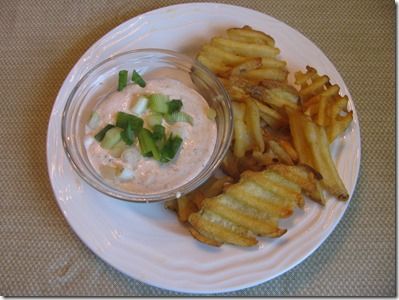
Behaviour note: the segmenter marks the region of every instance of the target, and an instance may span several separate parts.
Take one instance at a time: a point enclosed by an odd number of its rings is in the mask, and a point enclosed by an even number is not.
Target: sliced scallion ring
[[[153,139],[151,131],[143,127],[140,131],[138,136],[140,147],[141,152],[143,156],[147,157],[151,157],[151,156],[155,159],[159,161],[160,159],[160,154],[158,149]]]
[[[126,70],[121,70],[118,75],[119,75],[118,80],[118,91],[122,91],[127,85],[128,79],[128,71]]]
[[[146,82],[144,80],[136,70],[133,70],[132,79],[133,82],[137,84],[141,87],[144,88],[146,86]]]
[[[101,142],[101,147],[105,149],[110,149],[118,143],[121,139],[121,133],[122,129],[117,127],[113,127],[106,132],[104,137],[102,141]]]
[[[165,113],[164,118],[168,123],[173,124],[177,122],[186,122],[193,126],[193,119],[189,114],[179,111],[181,112],[175,112],[171,114],[166,114]]]
[[[94,137],[98,142],[101,142],[103,139],[107,131],[114,127],[115,127],[115,126],[111,124],[107,124],[104,128],[97,133]]]
[[[169,97],[165,95],[161,94],[153,94],[149,96],[150,101],[149,102],[149,107],[153,112],[162,113],[168,113],[168,105]]]
[[[179,150],[182,143],[182,139],[181,137],[177,135],[173,136],[173,134],[170,134],[170,136],[161,150],[161,157],[160,161],[164,163],[171,161],[176,155]]]
[[[149,100],[148,99],[148,98],[144,96],[140,96],[137,100],[131,111],[135,114],[139,116],[143,114],[147,109]]]
[[[181,109],[183,105],[182,101],[178,99],[173,99],[167,103],[168,107],[168,113],[170,114],[175,112],[179,112]]]

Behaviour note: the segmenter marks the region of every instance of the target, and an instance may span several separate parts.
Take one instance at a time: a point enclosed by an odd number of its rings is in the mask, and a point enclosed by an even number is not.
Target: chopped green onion
[[[105,149],[110,149],[118,143],[121,139],[121,133],[122,129],[117,127],[113,127],[106,132],[104,137],[102,141],[101,142],[101,147]]]
[[[127,125],[123,131],[122,130],[121,137],[123,141],[124,141],[126,145],[132,145],[135,137],[134,132],[132,128],[132,123],[130,122],[128,122]]]
[[[165,135],[165,127],[161,125],[156,125],[153,127],[153,131],[152,136],[155,141],[158,141],[163,139]]]
[[[217,114],[215,110],[211,108],[208,108],[207,113],[206,112],[207,117],[211,120],[214,120],[216,118]]]
[[[163,115],[159,113],[155,113],[155,112],[147,116],[146,121],[149,127],[154,127],[156,125],[161,125],[162,123]]]
[[[165,120],[169,123],[172,124],[178,122],[186,122],[190,124],[191,125],[193,125],[193,118],[189,115],[187,113],[183,112],[179,111],[181,112],[175,112],[171,114],[168,114],[164,115]]]
[[[90,120],[89,120],[88,124],[87,124],[89,128],[94,129],[96,129],[98,127],[100,120],[100,115],[95,111],[94,110],[91,114]]]
[[[126,130],[128,123],[131,123],[132,130],[133,130],[136,136],[143,126],[144,123],[142,119],[134,115],[123,112],[118,112],[116,118],[116,126]]]
[[[171,133],[170,135],[164,146],[161,151],[161,157],[160,161],[165,163],[171,161],[175,156],[179,150],[180,147],[182,143],[182,139],[181,137],[177,135],[173,136]]]
[[[118,91],[122,91],[127,85],[128,77],[128,71],[126,70],[122,70],[119,72],[118,85]]]
[[[168,111],[168,105],[169,97],[165,95],[161,94],[153,94],[149,96],[150,101],[149,104],[149,108],[154,112],[163,113],[167,113]]]
[[[168,107],[168,113],[170,114],[175,112],[179,112],[181,109],[183,105],[182,101],[177,99],[173,99],[167,103]]]
[[[143,127],[140,131],[138,136],[140,147],[141,152],[143,156],[147,157],[151,157],[151,155],[155,159],[159,161],[160,159],[160,154],[158,149],[153,139],[151,131]]]
[[[137,100],[133,108],[132,107],[132,112],[137,115],[141,115],[146,111],[148,104],[149,99],[144,96],[140,96]]]
[[[102,130],[97,133],[94,137],[98,142],[101,142],[103,139],[107,131],[114,127],[115,127],[115,126],[111,124],[107,124]]]
[[[132,79],[133,82],[137,84],[141,87],[143,88],[147,85],[146,84],[144,80],[139,74],[139,73],[135,71],[137,70],[133,70]]]

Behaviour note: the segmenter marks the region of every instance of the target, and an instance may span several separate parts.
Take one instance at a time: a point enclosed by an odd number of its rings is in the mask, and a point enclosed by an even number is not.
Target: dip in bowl
[[[201,185],[215,172],[222,160],[231,142],[232,130],[232,112],[230,100],[222,85],[210,71],[194,60],[186,56],[169,50],[151,49],[144,49],[120,53],[98,64],[85,75],[81,79],[71,92],[63,112],[62,123],[62,140],[68,158],[79,176],[97,190],[112,197],[128,201],[149,202],[169,200],[188,193]]]

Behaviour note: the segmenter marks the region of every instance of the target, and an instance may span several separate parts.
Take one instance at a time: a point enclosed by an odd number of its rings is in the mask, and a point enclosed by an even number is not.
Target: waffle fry
[[[311,120],[311,118],[298,111],[291,110],[287,110],[289,118],[292,137],[301,162],[311,166],[321,174],[323,178],[321,182],[322,186],[329,192],[340,200],[347,200],[349,195],[340,177],[336,168],[329,149],[329,143],[325,129]]]
[[[324,75],[320,76],[317,71],[317,70],[307,65],[305,73],[298,71],[300,72],[295,73],[296,82],[295,83],[300,86],[299,94],[303,109],[306,115],[310,116],[315,123],[325,128],[329,143],[333,142],[335,138],[345,131],[349,126],[353,118],[353,112],[348,112],[347,108],[348,104],[348,96],[340,96],[339,91],[340,89],[338,85],[332,85],[328,76]]]
[[[274,165],[262,172],[255,172],[247,171],[242,174],[239,182],[231,185],[225,189],[224,193],[215,197],[205,199],[201,210],[190,215],[189,222],[195,230],[208,239],[222,243],[227,243],[235,245],[249,247],[257,244],[256,236],[279,237],[287,231],[278,226],[278,219],[288,217],[292,214],[294,209],[303,207],[304,201],[301,193],[303,189],[309,192],[316,190],[316,180],[310,168],[302,166],[288,166],[279,164]]]

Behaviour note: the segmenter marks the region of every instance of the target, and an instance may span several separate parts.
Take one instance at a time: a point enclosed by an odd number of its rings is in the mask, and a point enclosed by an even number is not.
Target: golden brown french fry
[[[312,154],[309,150],[308,144],[304,132],[303,123],[308,120],[306,116],[301,114],[301,112],[292,109],[286,108],[289,120],[289,125],[293,143],[296,150],[298,154],[300,162],[307,165],[314,166]],[[306,120],[303,119],[306,118]]]
[[[321,182],[328,192],[335,196],[340,200],[347,200],[349,195],[337,171],[329,150],[329,142],[324,128],[318,125],[301,113],[290,110],[287,110],[290,122],[290,127],[295,147],[297,149],[299,156],[301,162],[309,165],[322,174],[323,178]]]
[[[280,53],[280,49],[270,46],[266,45],[252,44],[231,40],[220,37],[216,37],[211,40],[211,45],[219,48],[225,51],[230,52],[236,55],[248,57],[275,57]]]
[[[257,149],[262,152],[264,151],[265,147],[260,124],[260,116],[259,109],[257,105],[254,100],[250,99],[247,99],[246,103],[245,120],[253,140],[257,146]]]
[[[246,61],[242,63],[237,65],[231,69],[231,76],[238,76],[243,73],[248,71],[256,69],[262,66],[262,58],[258,57],[259,58],[253,58]]]
[[[287,106],[293,109],[298,109],[298,104],[292,100],[292,95],[287,92],[285,92],[281,89],[278,88],[272,89],[260,86],[255,86],[251,87],[248,87],[248,91],[252,97],[264,103],[269,105],[275,109],[282,109]]]
[[[309,85],[309,81],[313,80],[317,75],[317,71],[316,69],[309,66],[306,66],[306,73],[302,73],[301,71],[296,72],[295,75],[295,80],[296,78],[295,84],[299,85],[303,88]]]
[[[321,205],[325,206],[326,200],[321,183],[320,181],[316,181],[316,189],[311,191],[305,191],[305,193],[308,197]]]
[[[208,57],[212,57],[216,59],[219,59],[224,64],[228,66],[234,66],[238,64],[240,64],[244,62],[249,58],[233,54],[230,52],[225,51],[217,47],[213,46],[209,44],[205,44],[201,50],[201,52],[204,56]]]
[[[188,229],[191,234],[194,238],[200,242],[210,245],[210,246],[219,247],[223,245],[223,243],[207,237],[198,232],[196,229],[191,226],[189,226]]]
[[[240,246],[244,246],[247,247],[256,245],[258,241],[245,229],[230,222],[207,210],[204,210],[199,213],[195,213],[190,216],[189,221],[192,226],[200,233],[206,237],[216,240],[216,241],[228,243]]]
[[[223,172],[231,177],[235,180],[238,180],[240,176],[240,174],[238,166],[238,159],[233,153],[230,148],[222,162],[221,169],[222,167]]]
[[[286,62],[275,58],[267,57],[262,57],[261,60],[261,64],[262,68],[277,68],[285,70],[287,65],[287,63]]]
[[[252,232],[256,235],[263,236],[275,237],[280,236],[287,231],[279,228],[276,221],[272,219],[268,218],[258,218],[257,215],[247,210],[246,212],[237,209],[233,206],[229,205],[229,201],[221,201],[222,198],[225,199],[228,197],[222,195],[216,198],[210,199],[208,198],[203,207],[207,210],[209,210],[223,218],[233,223],[243,227]]]
[[[323,89],[324,85],[328,83],[329,81],[329,77],[325,75],[318,78],[311,83],[311,84],[304,88],[299,91],[299,95],[303,103],[308,99],[313,96],[320,93]]]
[[[277,129],[281,127],[286,125],[286,123],[284,123],[279,120],[277,120],[261,111],[260,112],[260,116],[263,121],[270,127],[274,129]]]
[[[225,187],[234,182],[233,178],[229,176],[224,176],[220,178],[218,178],[214,177],[202,186],[201,187],[200,189],[204,197],[209,198],[215,197],[216,196],[222,193]]]
[[[197,211],[201,209],[203,204],[203,202],[205,198],[205,194],[199,189],[197,189],[190,193],[189,193],[188,197],[190,201],[194,203],[197,209],[195,210]]]
[[[321,175],[317,173],[314,169],[306,165],[297,165],[291,166],[280,164],[272,164],[267,167],[268,170],[272,170],[282,176],[288,180],[293,182],[300,186],[304,192],[309,193],[314,192],[317,188],[316,186],[317,180],[321,180]]]
[[[231,39],[247,43],[264,44],[271,46],[275,46],[275,42],[273,38],[263,32],[254,30],[249,26],[245,25],[247,26],[245,26],[241,28],[231,28],[227,30],[227,34],[229,37]]]
[[[242,77],[260,82],[261,81],[265,79],[272,80],[280,81],[284,81],[287,80],[288,73],[285,69],[277,68],[262,68],[258,69],[250,70],[248,71],[240,73]]]
[[[273,140],[269,140],[268,144],[272,152],[277,156],[279,161],[288,165],[294,165],[294,163],[290,156],[281,145],[277,142]]]
[[[304,110],[304,114],[311,117],[312,119],[319,111],[319,101],[316,102],[312,103],[311,103],[305,107],[306,106],[302,106]],[[317,101],[318,100],[321,98],[317,97]]]
[[[327,107],[329,99],[325,96],[321,96],[318,105],[318,110],[317,114],[314,119],[315,122],[319,125],[324,127],[329,125],[330,121],[330,120],[327,114]]]
[[[281,146],[290,157],[292,161],[292,162],[297,163],[299,159],[297,151],[294,148],[291,143],[285,140],[281,139],[277,139],[277,143]]]
[[[322,183],[331,194],[335,196],[340,200],[346,200],[350,197],[338,173],[333,160],[332,159],[329,149],[329,144],[327,136],[323,128],[314,123],[309,122],[305,124],[305,135],[309,141],[313,155],[316,168],[323,176]]]
[[[204,54],[199,54],[197,58],[198,61],[213,72],[213,73],[221,75],[226,73],[231,69],[225,65],[222,64],[214,59],[211,58],[203,55]]]
[[[329,143],[332,143],[335,139],[335,138],[341,134],[348,128],[351,123],[353,119],[353,113],[352,111],[343,116],[339,116],[330,124],[331,125],[326,127],[326,132],[328,139]]]
[[[277,196],[273,193],[254,183],[252,179],[240,181],[240,184],[232,185],[226,189],[225,194],[229,196],[234,198],[245,205],[252,207],[258,210],[267,212],[271,217],[284,218],[289,217],[293,212],[293,208],[291,203],[284,202],[281,198]],[[248,172],[247,170],[244,174]]]
[[[183,196],[177,199],[177,211],[179,220],[184,223],[185,222],[187,222],[190,215],[198,210],[194,202],[192,202],[190,198],[186,196]]]
[[[264,194],[269,193],[267,200],[273,202],[277,204],[281,204],[286,205],[292,208],[297,206],[303,208],[304,200],[301,194],[301,187],[294,182],[288,180],[276,172],[271,172],[268,170],[261,172],[255,172],[247,171],[242,174],[241,178],[248,179],[255,183],[264,189]]]
[[[239,158],[244,156],[246,152],[252,148],[253,142],[247,126],[244,121],[245,115],[246,107],[245,103],[232,102],[234,117],[234,139],[233,152],[235,156]]]

